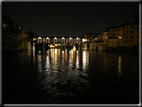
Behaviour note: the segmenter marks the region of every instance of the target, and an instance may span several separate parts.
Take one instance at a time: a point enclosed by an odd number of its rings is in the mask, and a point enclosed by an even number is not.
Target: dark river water
[[[2,67],[2,100],[3,104],[138,104],[139,102],[139,53],[119,53],[113,52],[93,51],[89,51],[85,50],[81,51],[70,50],[72,51],[56,49],[51,49],[40,54],[37,54],[33,51],[29,51],[19,52],[18,55],[12,58],[3,58]]]

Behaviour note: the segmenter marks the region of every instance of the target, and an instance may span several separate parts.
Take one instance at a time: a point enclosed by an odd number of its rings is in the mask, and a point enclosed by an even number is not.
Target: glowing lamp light
[[[45,38],[48,39],[49,39],[49,37]]]
[[[71,39],[71,38],[72,37],[68,38]]]
[[[83,39],[83,42],[88,41],[87,39]]]
[[[40,39],[41,39],[41,37],[37,38]]]
[[[121,37],[118,38],[121,39]]]
[[[41,51],[38,52],[41,53]]]

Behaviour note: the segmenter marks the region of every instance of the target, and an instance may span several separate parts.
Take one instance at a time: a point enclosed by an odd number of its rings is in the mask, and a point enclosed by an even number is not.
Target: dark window
[[[130,37],[131,39],[131,36]]]
[[[128,35],[128,30],[127,33]]]
[[[132,33],[134,33],[134,30],[132,30]]]
[[[128,39],[128,36],[127,37]]]

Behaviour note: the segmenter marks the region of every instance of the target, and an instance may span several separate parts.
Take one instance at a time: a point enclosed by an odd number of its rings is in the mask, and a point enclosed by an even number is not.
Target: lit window
[[[8,24],[3,24],[3,27],[6,27],[7,25]]]

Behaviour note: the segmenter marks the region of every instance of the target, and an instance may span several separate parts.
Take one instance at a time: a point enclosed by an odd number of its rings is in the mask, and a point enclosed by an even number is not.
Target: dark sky
[[[126,23],[126,20],[131,23],[134,19],[134,12],[139,9],[139,3],[137,2],[85,2],[2,2],[2,7],[5,11],[9,17],[13,18],[16,21],[23,26],[23,30],[25,31],[29,31],[31,30],[36,34],[43,36],[47,35],[52,36],[57,36],[55,37],[62,36],[81,36],[82,34],[91,32],[92,33],[101,33],[106,30],[107,27],[120,25],[121,24]]]

